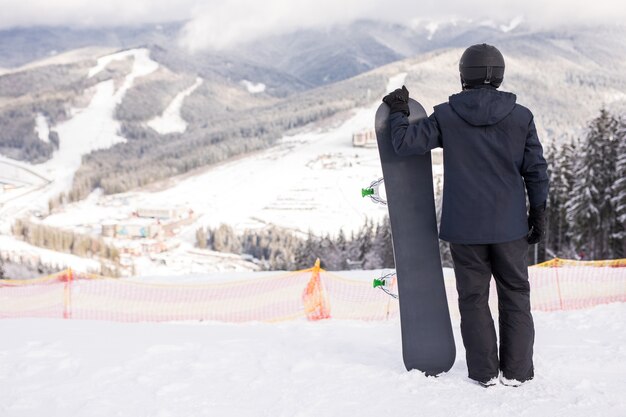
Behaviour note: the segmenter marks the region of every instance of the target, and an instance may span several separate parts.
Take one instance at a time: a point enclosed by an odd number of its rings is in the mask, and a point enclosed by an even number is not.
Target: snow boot
[[[521,381],[514,379],[510,379],[506,378],[502,373],[500,376],[500,383],[503,385],[511,387],[518,387],[523,385],[529,382],[532,378],[522,381]]]
[[[488,388],[496,385],[497,381],[497,377],[495,377],[491,379],[486,381],[481,381],[475,380],[479,385],[485,388]]]

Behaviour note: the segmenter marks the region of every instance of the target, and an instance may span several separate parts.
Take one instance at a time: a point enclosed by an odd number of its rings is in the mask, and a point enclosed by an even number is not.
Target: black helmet
[[[484,43],[473,45],[466,49],[461,58],[459,64],[459,68],[462,86],[464,89],[474,87],[478,85],[490,85],[496,88],[500,86],[503,80],[505,65],[503,56],[496,47]]]

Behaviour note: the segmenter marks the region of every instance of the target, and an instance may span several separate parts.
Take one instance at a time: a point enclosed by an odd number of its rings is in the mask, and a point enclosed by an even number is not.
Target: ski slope
[[[202,78],[198,77],[193,85],[177,94],[161,115],[151,120],[146,124],[160,134],[179,133],[183,133],[187,128],[187,123],[181,116],[180,111],[184,102],[185,98],[192,94],[203,82]]]
[[[296,134],[284,137],[272,148],[238,157],[226,162],[136,191],[112,195],[93,194],[85,200],[71,204],[45,218],[43,222],[47,225],[75,230],[99,230],[102,223],[126,218],[140,207],[178,207],[192,210],[197,217],[194,223],[181,228],[178,238],[180,244],[176,249],[136,261],[135,270],[138,275],[182,275],[200,272],[257,269],[253,264],[215,256],[207,251],[194,252],[197,229],[204,226],[215,227],[225,223],[240,231],[275,225],[304,235],[310,231],[316,235],[335,234],[342,228],[347,233],[358,230],[367,219],[380,220],[387,214],[386,207],[374,204],[361,197],[361,189],[382,176],[377,148],[358,148],[352,146],[352,134],[372,128],[375,113],[380,104],[380,98],[373,98],[371,103],[342,115],[331,124],[312,126]],[[399,71],[389,78],[386,92],[402,86],[407,76],[406,72]],[[160,120],[170,120],[164,126],[172,126],[170,115],[176,115],[175,100],[171,104],[171,112],[166,111]],[[441,166],[434,166],[434,173],[441,174]]]
[[[93,97],[87,108],[76,110],[72,118],[56,126],[55,130],[59,133],[59,148],[50,160],[41,166],[42,170],[55,179],[53,189],[56,194],[70,189],[74,174],[81,164],[82,156],[96,150],[110,147],[127,140],[118,134],[120,125],[114,118],[115,108],[122,100],[127,91],[133,86],[135,79],[150,74],[158,69],[158,64],[149,58],[149,49],[131,49],[102,57],[97,60],[97,65],[90,69],[88,75],[92,77],[102,71],[110,62],[133,57],[133,65],[131,71],[124,79],[121,85],[116,89],[115,80],[109,80],[97,83]]]
[[[386,214],[386,207],[375,205],[361,197],[360,190],[382,175],[377,148],[356,148],[352,146],[352,134],[365,129],[372,129],[375,112],[380,103],[378,97],[368,106],[356,109],[332,126],[313,128],[304,132],[282,138],[276,146],[264,151],[248,154],[230,161],[210,167],[202,172],[168,183],[154,192],[140,191],[102,197],[97,203],[102,206],[118,206],[125,204],[133,209],[137,207],[168,207],[173,205],[192,208],[200,219],[181,236],[189,244],[195,242],[195,232],[199,226],[216,226],[222,223],[228,224],[239,230],[262,227],[272,224],[303,233],[312,230],[315,234],[336,233],[342,228],[347,231],[357,230],[368,218],[379,219]],[[87,201],[68,206],[63,212],[52,215],[45,220],[49,224],[70,226],[79,223],[91,209],[93,202]],[[400,73],[389,79],[387,91],[402,86],[407,73]],[[91,219],[94,224],[107,218]]]
[[[124,78],[118,87],[113,79],[100,82],[93,87],[93,95],[88,105],[81,109],[72,109],[72,117],[54,127],[59,136],[59,149],[54,152],[52,158],[43,164],[33,165],[28,164],[29,168],[40,176],[52,180],[43,188],[31,189],[32,193],[25,194],[0,207],[0,213],[3,219],[15,217],[27,209],[48,212],[48,200],[70,190],[74,175],[80,166],[83,156],[95,150],[107,148],[127,140],[119,134],[120,123],[113,117],[116,107],[122,100],[127,91],[133,86],[135,79],[149,74],[157,70],[160,65],[150,58],[148,48],[127,50],[103,56],[97,60],[97,64],[88,71],[88,76],[93,77],[105,68],[111,61],[133,58],[133,64],[130,72]],[[36,129],[41,138],[47,138],[49,127],[41,114],[37,119]]]
[[[245,79],[240,82],[241,86],[242,85],[246,88],[249,93],[254,94],[258,94],[264,92],[266,89],[266,85],[263,83],[255,83]]]
[[[524,387],[512,388],[499,385],[485,390],[467,379],[463,348],[458,330],[459,324],[454,323],[458,353],[456,363],[450,372],[437,378],[428,378],[417,372],[406,372],[401,362],[399,321],[375,322],[329,321],[313,323],[298,321],[275,324],[243,324],[201,323],[139,324],[40,319],[0,320],[0,415],[9,417],[184,416],[290,416],[357,416],[361,417],[402,416],[478,416],[555,417],[624,416],[626,409],[626,349],[626,304],[610,304],[587,310],[535,314],[537,333],[535,348],[536,378]]]

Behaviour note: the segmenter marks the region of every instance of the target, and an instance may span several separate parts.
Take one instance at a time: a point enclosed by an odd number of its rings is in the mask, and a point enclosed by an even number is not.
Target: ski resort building
[[[186,208],[142,208],[134,212],[132,217],[121,221],[109,221],[102,223],[101,228],[102,236],[106,237],[122,239],[154,239],[161,240],[165,237],[171,237],[175,235],[181,226],[187,225],[192,223],[194,219],[193,210]]]
[[[377,147],[377,142],[375,132],[374,130],[363,130],[359,132],[353,133],[352,138],[352,143],[354,147]]]
[[[138,217],[145,218],[149,218],[161,220],[177,220],[186,218],[191,216],[192,211],[188,209],[184,208],[140,208],[136,212]]]
[[[110,222],[102,224],[101,232],[103,237],[132,239],[141,238],[156,238],[163,235],[163,228],[161,224],[150,219],[140,219],[137,218],[118,223],[112,223]]]
[[[0,193],[7,191],[15,190],[16,189],[20,187],[17,184],[9,182],[1,181],[0,179]]]

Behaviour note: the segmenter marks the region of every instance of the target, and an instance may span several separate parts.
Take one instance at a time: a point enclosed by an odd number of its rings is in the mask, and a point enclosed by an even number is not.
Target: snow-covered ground
[[[59,149],[54,153],[52,158],[40,168],[50,176],[55,179],[52,193],[57,194],[70,189],[74,174],[81,164],[82,156],[96,150],[110,147],[117,143],[127,141],[119,133],[119,122],[114,119],[115,108],[122,100],[127,91],[132,87],[136,78],[150,74],[158,69],[158,63],[150,59],[148,49],[132,49],[105,56],[98,59],[96,66],[89,70],[89,76],[92,77],[104,69],[110,62],[133,57],[133,65],[129,74],[125,77],[121,86],[116,89],[115,80],[109,80],[98,83],[95,87],[95,93],[89,105],[85,109],[76,110],[72,118],[54,127],[59,135]]]
[[[49,142],[49,135],[50,131],[48,123],[45,116],[41,113],[38,113],[36,119],[35,130],[39,138],[43,142]]]
[[[78,270],[99,270],[99,262],[66,255],[37,248],[20,241],[11,236],[10,224],[25,211],[44,213],[48,212],[48,201],[71,188],[74,173],[80,167],[82,156],[98,149],[107,148],[126,139],[119,135],[119,122],[114,119],[115,108],[122,100],[127,91],[133,86],[135,79],[149,74],[158,69],[159,65],[149,57],[149,50],[144,48],[127,50],[102,56],[88,72],[89,77],[96,75],[113,61],[132,58],[133,62],[131,70],[122,81],[120,85],[116,85],[116,80],[103,81],[94,86],[93,96],[87,107],[80,109],[72,109],[72,117],[56,126],[54,130],[59,134],[59,148],[45,164],[33,165],[0,157],[0,165],[3,169],[0,178],[13,183],[22,182],[21,186],[0,196],[0,232],[8,236],[1,236],[0,246],[14,257],[22,256],[28,258],[54,259],[56,253],[56,261],[48,264],[70,266]],[[85,202],[90,206],[76,220],[62,225],[80,232],[86,226],[90,227],[95,225],[82,220],[86,215],[89,220],[102,211],[102,207],[95,206],[96,199],[92,197]],[[49,127],[44,115],[38,115],[36,122],[36,131],[42,140],[48,140]],[[114,208],[108,210],[105,218],[113,220],[125,214],[123,209]],[[96,227],[100,227],[100,222],[95,222]]]
[[[256,94],[264,92],[266,89],[266,85],[263,83],[255,83],[245,79],[241,81],[241,85],[242,85],[246,88],[248,92],[252,94]]]
[[[360,190],[382,176],[377,148],[357,148],[352,146],[352,133],[373,129],[372,122],[380,101],[374,97],[370,105],[355,109],[331,126],[314,126],[300,133],[282,138],[275,147],[208,168],[202,172],[171,181],[159,191],[140,191],[104,196],[96,192],[85,200],[70,205],[45,219],[45,224],[81,232],[98,231],[102,223],[125,219],[139,207],[160,208],[174,206],[192,209],[199,218],[195,223],[183,229],[179,237],[183,243],[179,249],[157,256],[152,262],[149,258],[136,260],[136,274],[185,274],[197,272],[256,269],[254,265],[239,261],[216,258],[213,253],[191,253],[196,240],[195,233],[199,227],[228,224],[239,230],[276,225],[301,233],[334,234],[341,228],[348,232],[356,230],[368,219],[380,220],[386,213],[386,208],[361,197]],[[73,174],[80,164],[80,157],[91,150],[125,140],[117,135],[118,122],[112,119],[114,108],[134,79],[156,69],[157,64],[151,61],[146,50],[138,49],[105,56],[89,71],[94,76],[113,60],[134,56],[134,67],[121,88],[114,92],[112,80],[98,84],[92,103],[67,122],[56,127],[61,139],[61,147],[52,160],[40,167],[55,182],[29,197],[43,206],[49,198],[69,188]],[[184,130],[185,125],[180,116],[180,106],[187,95],[201,83],[200,79],[195,84],[178,95],[161,117],[152,121],[154,128]],[[386,91],[391,91],[404,83],[407,74],[400,71],[389,79]],[[12,216],[27,207],[33,209],[33,202],[25,198],[13,203]],[[1,208],[7,213],[10,206]],[[96,142],[85,141],[86,136]]]
[[[8,213],[14,210],[19,210],[25,206],[24,197],[38,192],[50,184],[51,180],[40,175],[32,165],[25,162],[13,160],[0,155],[0,182],[12,184],[17,188],[8,191],[0,192],[0,233],[4,233],[7,226],[3,220],[10,220]],[[16,204],[9,204],[13,202]]]
[[[454,323],[458,353],[456,363],[450,372],[437,378],[428,378],[415,371],[406,373],[401,362],[399,322],[374,322],[331,321],[313,323],[298,321],[279,324],[229,324],[213,323],[127,324],[83,321],[28,319],[0,321],[0,415],[9,417],[184,416],[353,416],[366,417],[395,416],[565,416],[569,417],[624,416],[626,412],[626,328],[626,304],[614,304],[571,312],[535,313],[537,332],[535,348],[536,379],[519,389],[498,385],[487,390],[468,381],[458,323]]]
[[[93,96],[89,104],[84,109],[72,109],[72,117],[54,127],[59,136],[59,149],[55,151],[51,159],[43,164],[30,165],[30,169],[51,181],[45,188],[36,188],[36,192],[28,193],[1,206],[0,211],[3,220],[11,219],[27,209],[47,212],[49,199],[70,190],[74,174],[81,164],[82,156],[95,150],[109,147],[127,140],[118,134],[119,122],[114,119],[115,108],[122,100],[127,91],[132,87],[136,78],[147,75],[158,69],[158,63],[150,59],[148,49],[131,49],[101,57],[93,68],[89,69],[88,76],[94,76],[105,68],[112,61],[133,57],[133,65],[131,71],[123,80],[120,86],[116,86],[116,80],[103,81],[94,86]],[[45,118],[38,117],[36,127],[38,134],[47,138],[48,127]],[[35,191],[34,187],[27,191]]]
[[[134,192],[105,197],[98,201],[100,205],[116,205],[122,201],[130,207],[168,207],[174,202],[179,206],[192,208],[201,218],[183,239],[194,242],[196,228],[201,225],[229,224],[240,230],[272,224],[303,232],[310,230],[316,233],[335,233],[342,227],[348,230],[358,229],[367,218],[380,219],[386,212],[386,208],[374,205],[361,197],[360,190],[382,175],[376,148],[356,148],[352,146],[352,133],[371,128],[374,114],[380,103],[377,99],[372,105],[356,110],[341,124],[328,130],[318,129],[283,138],[276,147],[212,167],[202,173],[188,177],[161,191],[155,192]],[[89,212],[93,202],[86,201],[72,205],[62,212],[49,217],[46,222],[50,224],[76,224]],[[406,73],[390,78],[388,90],[401,86]]]
[[[81,272],[100,272],[100,262],[96,260],[84,258],[69,254],[54,251],[42,248],[35,247],[12,236],[0,235],[0,251],[18,264],[22,259],[23,263],[37,265],[39,259],[45,265],[61,270],[70,267]]]
[[[181,116],[180,111],[186,97],[193,93],[204,81],[198,77],[193,85],[176,95],[172,101],[164,111],[162,115],[153,119],[148,122],[148,126],[152,128],[160,134],[179,133],[183,133],[187,127],[186,121]]]

